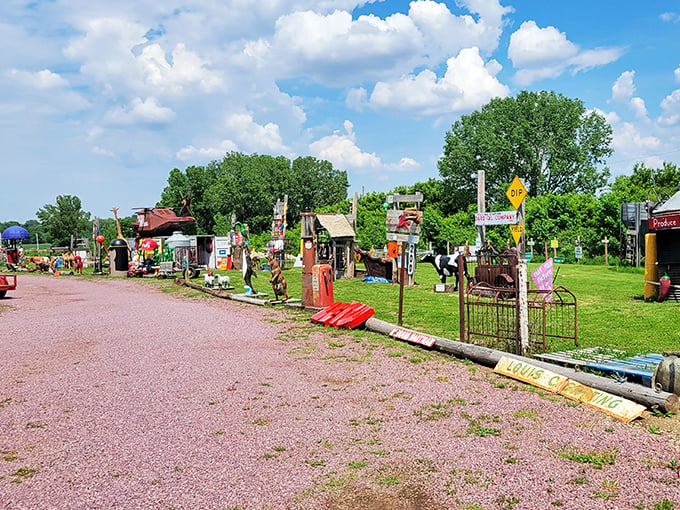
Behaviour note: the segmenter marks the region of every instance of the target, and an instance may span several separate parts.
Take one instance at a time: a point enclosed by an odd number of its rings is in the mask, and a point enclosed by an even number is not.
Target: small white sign
[[[478,226],[492,225],[517,224],[517,210],[512,211],[488,212],[475,214],[475,225]]]

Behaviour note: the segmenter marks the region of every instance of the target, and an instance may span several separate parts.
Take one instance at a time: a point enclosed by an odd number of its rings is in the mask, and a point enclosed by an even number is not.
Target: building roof
[[[320,225],[322,227],[327,230],[331,238],[354,238],[355,234],[354,230],[345,216],[340,214],[317,214],[316,219]]]
[[[680,212],[680,191],[678,191],[665,202],[662,204],[654,208],[653,212],[653,216],[664,215],[671,213],[676,213]]]

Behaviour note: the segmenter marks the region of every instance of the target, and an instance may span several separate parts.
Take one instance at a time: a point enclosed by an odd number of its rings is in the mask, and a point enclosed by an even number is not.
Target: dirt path
[[[497,376],[486,369],[366,333],[346,335],[310,326],[305,318],[283,321],[289,314],[226,301],[179,298],[130,280],[98,281],[20,275],[19,288],[0,304],[0,504],[2,508],[360,509],[637,508],[680,507],[680,449],[665,429],[664,420],[625,425],[594,411]]]

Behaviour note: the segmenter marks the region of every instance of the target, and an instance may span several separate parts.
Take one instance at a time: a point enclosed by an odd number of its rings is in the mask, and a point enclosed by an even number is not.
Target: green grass
[[[578,338],[580,347],[598,347],[623,350],[631,354],[677,350],[677,336],[676,319],[680,304],[673,302],[646,302],[642,299],[644,274],[642,269],[588,265],[562,264],[555,284],[564,286],[575,294],[578,306]],[[458,293],[434,293],[433,286],[440,281],[431,264],[417,264],[416,286],[404,288],[403,325],[421,332],[456,340],[459,336],[459,312]],[[343,302],[358,301],[375,308],[377,318],[394,323],[398,322],[399,284],[368,284],[359,279],[333,281],[334,300]],[[290,294],[295,298],[301,298],[301,268],[290,268],[283,271]],[[134,280],[165,291],[178,292],[182,289],[170,281],[151,278],[142,278]],[[269,273],[257,271],[253,281],[255,289],[273,295],[268,281]],[[218,274],[229,274],[236,293],[243,293],[243,278],[239,270],[218,271]],[[549,351],[574,349],[573,341],[568,340],[555,340],[548,347]],[[187,297],[204,296],[200,291],[183,292]],[[529,266],[529,274],[539,266],[532,262]],[[64,278],[82,278],[79,276],[67,276]],[[195,283],[202,284],[202,276]],[[109,277],[94,277],[101,280]]]

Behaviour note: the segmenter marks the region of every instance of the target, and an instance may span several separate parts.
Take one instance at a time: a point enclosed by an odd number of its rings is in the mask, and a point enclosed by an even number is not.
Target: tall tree
[[[476,201],[477,174],[479,170],[485,170],[487,203],[492,206],[505,200],[504,193],[515,174],[524,179],[530,196],[553,193],[558,194],[572,192],[593,193],[606,186],[609,170],[599,168],[611,153],[612,129],[600,113],[586,111],[582,101],[551,92],[531,92],[523,91],[517,97],[495,98],[479,110],[460,118],[445,135],[444,153],[438,165],[449,199],[448,212],[464,209]]]
[[[621,202],[640,202],[648,200],[655,201],[662,200],[671,196],[677,191],[680,184],[680,170],[674,163],[664,162],[661,168],[652,169],[641,163],[636,163],[630,176],[621,175],[616,177],[611,186],[611,190]]]
[[[205,167],[188,167],[185,172],[175,168],[170,172],[167,185],[163,191],[158,205],[178,209],[182,198],[191,194],[191,211],[197,222],[199,232],[225,234],[231,229],[230,215],[235,214],[238,221],[248,223],[252,234],[270,230],[275,202],[287,194],[289,198],[287,216],[289,226],[297,222],[301,211],[310,210],[336,203],[346,198],[348,185],[346,172],[334,169],[330,162],[308,157],[301,157],[291,161],[285,157],[231,152],[220,161],[213,161]]]
[[[53,244],[64,246],[69,246],[72,237],[87,237],[91,231],[90,218],[90,213],[83,211],[81,201],[77,196],[65,195],[59,195],[56,199],[56,204],[46,204],[36,212],[36,216],[41,222],[48,240]]]

